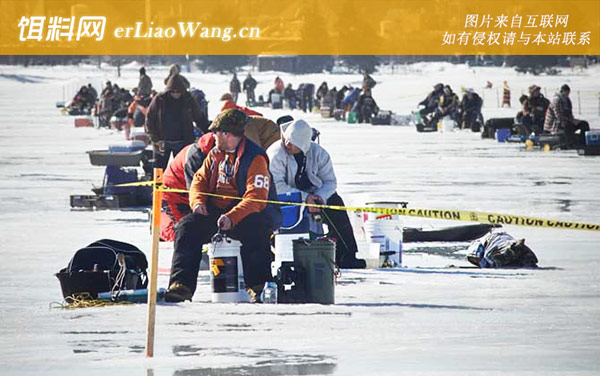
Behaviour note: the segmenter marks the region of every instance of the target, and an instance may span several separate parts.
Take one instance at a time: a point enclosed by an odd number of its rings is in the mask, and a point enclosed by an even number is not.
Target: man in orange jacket
[[[191,300],[196,288],[203,244],[209,243],[214,234],[219,230],[228,232],[228,236],[241,242],[241,255],[247,291],[252,299],[259,295],[265,282],[271,279],[270,264],[273,258],[270,250],[269,235],[271,230],[278,228],[281,222],[281,214],[278,209],[259,200],[276,200],[276,194],[268,167],[268,158],[264,150],[245,137],[244,132],[247,116],[243,111],[231,109],[218,114],[209,129],[214,132],[216,145],[205,158],[201,168],[196,172],[190,187],[189,202],[193,212],[181,220],[175,230],[175,241],[169,288],[165,299],[170,302],[180,302],[186,300]],[[216,194],[220,196],[208,196],[204,193]],[[229,198],[233,196],[242,198],[241,200]]]

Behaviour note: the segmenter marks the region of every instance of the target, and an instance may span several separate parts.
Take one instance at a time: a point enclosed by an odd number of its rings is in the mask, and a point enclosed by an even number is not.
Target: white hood
[[[311,144],[312,130],[310,126],[306,121],[300,119],[281,125],[284,140],[288,141],[301,149],[306,156],[310,148]]]

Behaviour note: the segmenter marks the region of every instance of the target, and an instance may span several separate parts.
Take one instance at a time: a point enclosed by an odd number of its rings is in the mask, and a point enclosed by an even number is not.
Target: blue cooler
[[[586,145],[591,146],[600,146],[600,130],[591,130],[585,132],[585,139]]]
[[[511,129],[497,129],[495,132],[495,137],[498,142],[506,142],[506,141],[511,134]]]
[[[303,208],[298,205],[280,206],[282,217],[282,224],[279,230],[280,234],[308,233],[310,229],[310,222],[307,209],[301,210]],[[278,201],[302,203],[302,197],[300,192],[294,192],[292,193],[278,194]]]

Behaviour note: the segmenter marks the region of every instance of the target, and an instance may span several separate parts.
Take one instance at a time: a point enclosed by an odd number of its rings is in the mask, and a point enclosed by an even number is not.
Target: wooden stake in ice
[[[158,254],[160,227],[160,222],[162,194],[160,188],[162,181],[163,170],[155,167],[154,172],[153,199],[152,204],[152,252],[150,266],[149,282],[148,301],[147,329],[146,348],[146,357],[153,357],[154,351],[155,319],[157,295],[157,281],[158,259]]]

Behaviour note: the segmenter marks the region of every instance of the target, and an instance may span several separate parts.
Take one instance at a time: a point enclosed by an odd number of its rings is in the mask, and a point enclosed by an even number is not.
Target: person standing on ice
[[[168,82],[171,77],[175,75],[179,75],[179,76],[183,82],[186,89],[189,90],[191,86],[189,82],[181,73],[181,69],[179,65],[177,64],[173,64],[170,68],[169,75],[165,78],[164,82],[166,86]]]
[[[237,103],[238,96],[241,91],[241,86],[236,74],[234,71],[232,80],[230,82],[230,92],[232,96],[233,103]]]
[[[246,102],[248,107],[249,106],[254,106],[255,102],[256,102],[255,95],[255,90],[257,85],[257,81],[253,78],[250,72],[249,72],[246,78],[243,83],[243,90],[245,91],[247,100]]]
[[[144,98],[149,98],[151,94],[153,85],[152,82],[151,78],[147,75],[146,76],[146,71],[144,67],[141,67],[139,71],[140,75],[140,77],[139,82],[137,87],[138,89],[138,95]]]
[[[246,289],[252,301],[257,301],[266,281],[272,280],[270,265],[272,260],[272,253],[270,249],[270,231],[279,227],[281,223],[281,213],[278,207],[265,203],[264,200],[276,200],[276,194],[269,171],[269,161],[265,151],[244,136],[247,115],[240,110],[230,109],[219,114],[208,129],[214,132],[215,146],[208,154],[199,170],[195,173],[190,187],[189,200],[192,213],[181,220],[175,229],[175,240],[169,288],[164,300],[171,302],[179,302],[191,299],[196,289],[203,244],[209,243],[218,230],[227,232],[228,236],[241,242],[241,252]],[[241,201],[229,197],[242,197]],[[218,195],[208,197],[205,193]]]
[[[362,88],[363,90],[367,89],[372,91],[376,84],[376,81],[369,75],[367,71],[364,71],[363,74]]]
[[[331,159],[327,151],[317,143],[311,141],[312,129],[306,121],[300,119],[282,125],[282,140],[272,145],[267,151],[270,161],[270,170],[278,193],[300,192],[303,200],[308,204],[323,204],[341,206],[345,206],[343,199],[336,193],[337,183]],[[309,212],[313,213],[320,212],[324,213],[324,221],[328,226],[333,237],[337,239],[336,248],[336,262],[339,267],[360,269],[366,267],[365,260],[355,258],[358,250],[351,224],[348,215],[345,211],[308,207]]]
[[[172,153],[174,158],[184,146],[194,142],[194,122],[197,129],[203,133],[207,132],[208,120],[201,110],[197,102],[188,91],[180,75],[173,75],[169,80],[165,91],[152,99],[146,117],[145,129],[153,145],[154,157],[154,167],[165,169]]]

